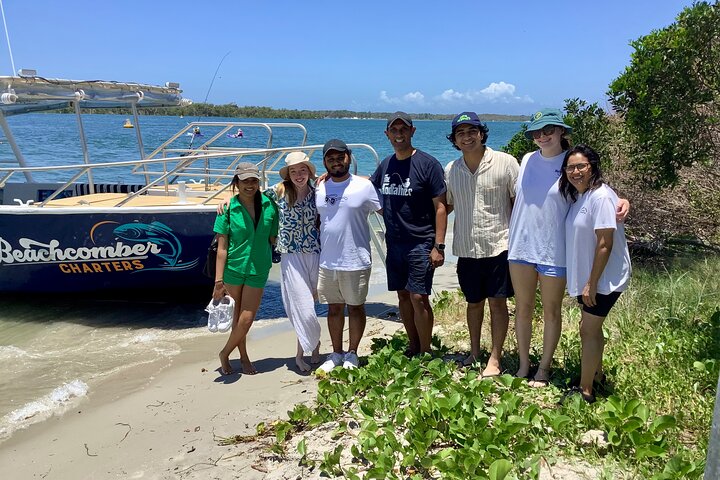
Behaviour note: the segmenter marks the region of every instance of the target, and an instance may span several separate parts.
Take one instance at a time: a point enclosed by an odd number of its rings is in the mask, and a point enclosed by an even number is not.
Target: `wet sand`
[[[265,478],[268,474],[252,468],[259,452],[249,452],[246,445],[218,446],[219,437],[254,434],[257,422],[286,418],[286,412],[299,402],[314,403],[317,381],[314,375],[298,373],[294,360],[296,338],[291,326],[286,321],[273,326],[251,330],[248,344],[249,352],[259,373],[255,375],[220,375],[217,354],[227,338],[222,334],[198,338],[181,344],[182,352],[171,359],[171,364],[152,377],[147,374],[158,369],[145,366],[126,370],[121,378],[110,381],[93,390],[85,401],[71,411],[18,432],[0,446],[0,461],[5,479],[71,479],[139,478],[148,479],[195,478],[246,479]],[[368,323],[359,354],[367,355],[372,338],[392,334],[403,327],[396,319],[397,301],[395,293],[374,289],[369,296],[367,305]],[[453,263],[448,263],[435,273],[435,292],[458,288]],[[330,350],[326,318],[321,316],[323,358]],[[236,372],[241,369],[236,353],[231,362]]]

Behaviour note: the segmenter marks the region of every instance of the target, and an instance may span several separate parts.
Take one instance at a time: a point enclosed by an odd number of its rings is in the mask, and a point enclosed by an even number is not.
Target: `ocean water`
[[[201,118],[157,116],[141,116],[140,121],[145,153],[148,154],[191,121],[223,122],[228,121],[300,122],[307,129],[307,145],[321,145],[331,138],[339,138],[348,143],[361,143],[371,145],[381,159],[393,152],[384,132],[386,121],[370,119],[334,119],[300,120]],[[22,114],[7,119],[29,166],[40,166],[84,163],[76,120],[73,114]],[[94,114],[83,116],[83,125],[88,144],[89,156],[92,162],[132,160],[139,158],[135,129],[121,128],[126,116]],[[414,146],[434,156],[444,165],[457,158],[459,154],[445,137],[450,131],[450,121],[419,120],[415,122],[416,130],[413,140]],[[504,146],[521,127],[522,122],[488,122],[489,131],[488,146],[496,149]],[[243,127],[245,136],[241,139],[223,138],[214,144],[220,146],[265,147],[268,136],[262,128]],[[297,129],[275,129],[273,143],[279,146],[297,145],[302,137]],[[355,149],[358,173],[368,175],[374,171],[375,159],[362,149]],[[203,138],[179,137],[171,146],[175,148],[189,148],[192,140],[195,147],[218,128],[203,127]],[[12,157],[11,147],[0,133],[0,160]],[[318,151],[312,158],[319,170],[324,171]],[[58,180],[57,176],[36,174],[36,180]],[[114,181],[116,177],[113,172],[103,180]],[[130,182],[134,179],[121,175],[121,179]]]
[[[193,340],[209,336],[217,337],[217,351],[224,345],[225,335],[207,331],[205,308],[211,292],[192,292],[192,294],[162,299],[149,295],[144,298],[106,299],[90,297],[11,297],[0,295],[0,362],[3,366],[0,384],[0,443],[20,429],[80,406],[87,397],[133,368],[142,367],[148,380]],[[8,122],[29,165],[36,166],[83,163],[75,115],[30,114],[9,118]],[[92,162],[139,159],[135,130],[121,128],[126,116],[94,114],[82,117]],[[349,143],[371,144],[381,159],[393,152],[384,134],[385,122],[381,120],[325,119],[295,121],[306,126],[309,144],[322,144],[330,138],[339,138]],[[450,121],[417,121],[413,145],[436,157],[444,165],[458,157],[458,153],[445,138],[450,129]],[[288,327],[279,292],[279,268],[274,266],[252,334],[276,326]],[[195,118],[140,116],[146,154]],[[505,145],[520,128],[520,122],[488,122],[490,130],[488,145],[495,149]],[[245,137],[241,139],[223,138],[224,145],[263,147],[268,139],[260,129],[244,128]],[[375,168],[375,158],[357,149],[358,174],[370,175]],[[276,145],[289,146],[301,140],[297,132],[278,130],[274,139]],[[376,260],[372,278],[371,292],[384,288],[384,267]],[[0,160],[7,160],[12,154],[7,141],[0,135]],[[187,149],[191,137],[181,137],[174,146]],[[246,121],[241,119],[204,118],[199,121]],[[36,176],[36,180],[59,180],[54,175]],[[287,357],[294,355],[295,345],[287,345]],[[208,352],[209,363],[216,359],[216,350]],[[326,308],[318,305],[318,315],[326,315]],[[312,158],[322,172],[321,159]],[[111,176],[95,181],[116,180]],[[132,183],[134,178],[121,178]],[[204,133],[212,134],[209,126]]]

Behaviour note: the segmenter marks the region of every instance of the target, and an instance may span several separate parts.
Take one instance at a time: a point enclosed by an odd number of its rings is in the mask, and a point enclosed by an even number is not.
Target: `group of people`
[[[324,175],[317,179],[314,163],[302,152],[290,152],[280,173],[283,181],[260,194],[258,167],[248,163],[239,164],[232,182],[233,196],[227,204],[231,215],[218,215],[214,229],[220,236],[214,297],[219,298],[226,290],[236,301],[233,329],[220,355],[222,373],[231,373],[229,354],[238,347],[244,373],[256,373],[247,355],[245,338],[256,313],[269,271],[272,244],[281,254],[281,290],[286,312],[298,335],[296,363],[301,372],[311,370],[303,355],[311,354],[311,363],[319,363],[320,329],[314,306],[316,299],[328,305],[328,325],[333,350],[318,370],[326,372],[336,367],[357,368],[357,349],[366,325],[365,303],[371,266],[369,214],[380,212],[385,223],[387,290],[397,291],[400,315],[408,338],[408,355],[430,353],[434,318],[429,298],[435,269],[444,264],[447,217],[455,211],[452,252],[458,257],[457,270],[459,284],[467,302],[467,321],[472,349],[464,364],[476,364],[480,354],[480,336],[486,299],[491,313],[491,352],[483,376],[502,374],[501,357],[509,322],[507,298],[515,296],[515,323],[519,361],[516,376],[528,378],[531,386],[540,387],[549,383],[552,360],[561,332],[561,303],[566,289],[581,305],[582,372],[578,391],[586,401],[593,401],[593,381],[602,374],[603,335],[602,322],[629,282],[630,264],[622,223],[630,207],[603,182],[598,153],[583,144],[571,148],[567,137],[573,129],[564,123],[560,110],[548,109],[535,113],[525,134],[539,147],[518,163],[515,158],[486,146],[489,131],[474,112],[463,112],[453,119],[448,140],[462,155],[444,168],[435,158],[411,145],[416,128],[410,116],[398,111],[388,118],[385,133],[395,153],[384,159],[369,179],[349,173],[353,154],[342,140],[332,139],[323,146]],[[530,338],[538,283],[544,322],[542,358],[533,373],[530,363]],[[349,321],[349,342],[347,350],[342,347],[346,308]]]

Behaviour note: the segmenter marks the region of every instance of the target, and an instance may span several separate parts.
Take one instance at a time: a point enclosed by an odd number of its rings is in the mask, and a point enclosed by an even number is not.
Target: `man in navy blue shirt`
[[[396,112],[388,119],[385,132],[395,152],[382,161],[370,179],[381,195],[381,202],[386,230],[388,290],[398,292],[400,315],[409,338],[409,354],[430,353],[431,340],[434,317],[428,297],[431,292],[434,269],[444,264],[444,242],[447,224],[444,171],[437,159],[413,147],[412,140],[415,128],[409,115],[403,112]]]

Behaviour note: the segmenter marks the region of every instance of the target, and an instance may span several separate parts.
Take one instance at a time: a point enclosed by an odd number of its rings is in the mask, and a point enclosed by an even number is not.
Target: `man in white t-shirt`
[[[492,345],[487,367],[482,371],[482,376],[495,376],[502,372],[500,361],[508,327],[509,317],[506,299],[514,294],[509,274],[508,255],[508,232],[519,168],[517,160],[509,154],[496,151],[486,146],[488,129],[474,112],[462,112],[453,119],[448,140],[463,154],[460,158],[448,164],[445,170],[448,212],[455,211],[452,251],[458,257],[457,268],[458,279],[467,303],[466,315],[470,338],[471,352],[463,364],[470,365],[479,361],[480,339],[486,298],[490,308]]]
[[[321,245],[318,293],[320,301],[329,305],[327,318],[333,351],[317,370],[327,372],[338,366],[355,369],[358,365],[357,348],[364,332],[366,321],[365,305],[371,268],[370,235],[367,215],[381,209],[376,190],[369,180],[350,174],[351,151],[343,141],[334,138],[325,144],[323,150],[323,161],[327,171],[327,178],[316,187],[316,203],[320,220],[320,241]],[[349,321],[349,346],[347,352],[343,351],[344,310],[347,304]]]

